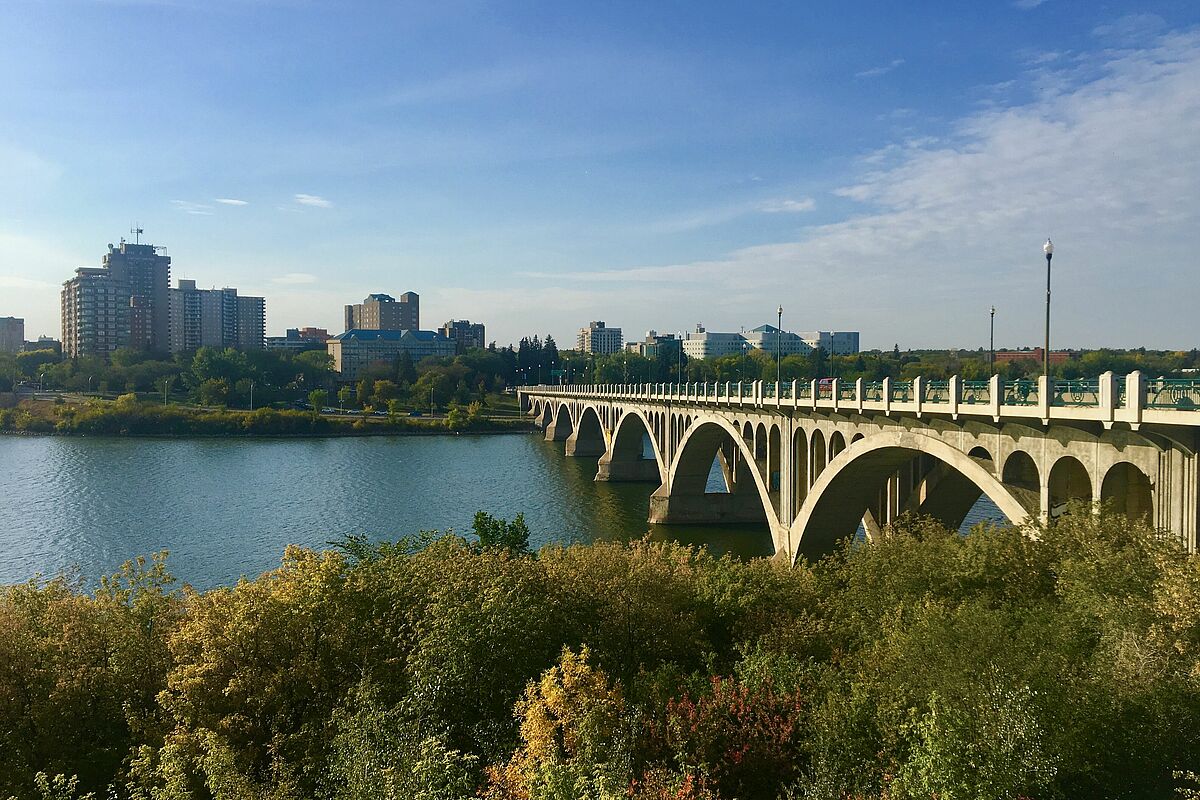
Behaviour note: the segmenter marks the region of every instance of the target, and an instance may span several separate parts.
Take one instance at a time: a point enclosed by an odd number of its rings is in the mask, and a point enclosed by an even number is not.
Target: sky
[[[4,0],[0,13],[0,315],[24,317],[27,338],[59,334],[59,289],[78,266],[97,266],[108,245],[138,225],[173,257],[172,276],[266,297],[268,335],[309,324],[340,332],[344,306],[375,292],[418,292],[425,329],[453,318],[483,322],[500,345],[537,333],[572,346],[577,328],[600,319],[638,340],[646,331],[737,330],[773,321],[780,304],[786,330],[861,330],[863,348],[985,348],[994,304],[997,347],[1037,346],[1043,338],[1045,292],[1044,239],[1054,237],[1054,347],[1200,347],[1200,9],[1195,0],[1037,0],[804,2],[325,2],[298,0]]]

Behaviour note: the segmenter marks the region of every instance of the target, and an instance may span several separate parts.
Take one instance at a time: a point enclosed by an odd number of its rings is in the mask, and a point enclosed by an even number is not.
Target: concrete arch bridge
[[[528,386],[518,391],[522,411],[534,417],[549,440],[565,442],[566,455],[598,458],[596,480],[658,483],[650,499],[650,523],[766,523],[778,557],[820,556],[863,525],[870,536],[903,513],[920,511],[956,528],[983,494],[1012,522],[1062,515],[1071,501],[1110,502],[1118,509],[1171,532],[1192,552],[1200,543],[1200,380],[1149,379],[1138,373],[1118,377],[1108,373],[1093,381],[1006,381],[922,380],[842,383],[838,379],[788,383]],[[709,479],[715,464],[719,465],[725,491],[710,491]]]

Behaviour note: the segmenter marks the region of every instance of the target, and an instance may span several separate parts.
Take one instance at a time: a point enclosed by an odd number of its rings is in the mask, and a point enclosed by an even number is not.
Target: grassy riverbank
[[[339,416],[314,414],[310,412],[266,408],[250,411],[188,407],[140,401],[130,395],[112,400],[89,400],[80,404],[25,400],[13,408],[0,409],[0,432],[41,434],[157,436],[359,436],[374,435],[514,432],[532,430],[532,423],[519,419],[496,419],[485,416],[477,409],[452,408],[444,418],[436,419],[364,414]]]
[[[86,791],[119,798],[266,800],[393,798],[526,800],[760,798],[1164,798],[1197,783],[1182,772],[1200,763],[1200,559],[1124,516],[1093,517],[1081,510],[1052,526],[1031,532],[993,527],[962,537],[928,522],[910,521],[879,542],[793,569],[777,561],[740,562],[662,543],[552,547],[528,554],[524,524],[477,516],[474,537],[426,535],[383,546],[352,538],[328,553],[289,548],[279,569],[231,587],[201,593],[176,589],[161,560],[134,563],[90,593],[63,577],[0,590],[0,797],[70,799]]]

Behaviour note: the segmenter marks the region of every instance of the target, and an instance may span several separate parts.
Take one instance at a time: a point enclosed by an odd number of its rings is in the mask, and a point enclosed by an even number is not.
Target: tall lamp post
[[[777,309],[777,324],[776,347],[776,377],[775,388],[776,396],[778,397],[779,388],[781,376],[781,365],[780,361],[781,355],[781,322],[783,310],[781,303]]]
[[[1045,335],[1043,357],[1043,373],[1048,379],[1049,373],[1050,334],[1051,288],[1051,263],[1054,250],[1054,246],[1051,239],[1048,237],[1043,247],[1047,268],[1046,313]]]
[[[994,304],[990,309],[990,325],[989,348],[989,366],[992,372],[995,373],[995,368],[994,325],[994,319],[996,311]]]
[[[677,358],[677,381],[680,385],[683,383],[682,379],[683,333],[678,331],[677,335],[679,344],[677,348],[678,357]]]

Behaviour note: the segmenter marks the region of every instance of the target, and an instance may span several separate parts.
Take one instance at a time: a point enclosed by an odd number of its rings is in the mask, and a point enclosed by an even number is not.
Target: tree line
[[[288,547],[279,569],[204,593],[176,585],[164,556],[136,560],[89,590],[65,575],[0,589],[0,797],[263,800],[408,798],[513,800],[787,798],[1152,798],[1196,796],[1200,745],[1200,558],[1138,521],[1079,508],[1051,526],[981,527],[964,537],[924,519],[904,519],[871,545],[851,545],[818,563],[743,562],[664,542],[554,546],[531,552],[528,525],[478,514],[471,534],[427,533],[390,543],[352,536],[324,553]]]

